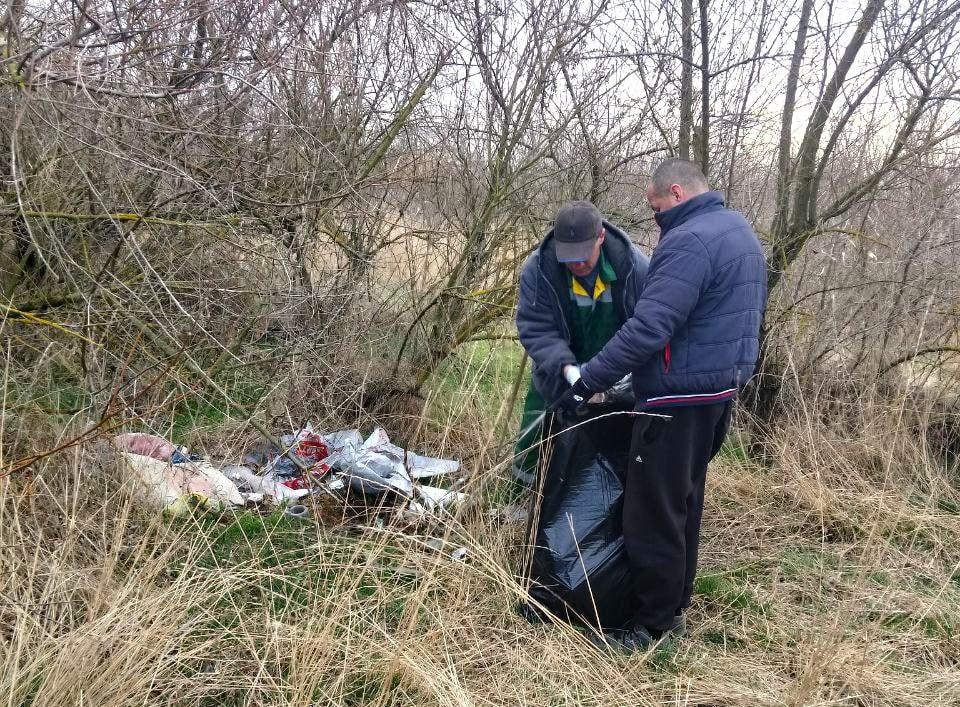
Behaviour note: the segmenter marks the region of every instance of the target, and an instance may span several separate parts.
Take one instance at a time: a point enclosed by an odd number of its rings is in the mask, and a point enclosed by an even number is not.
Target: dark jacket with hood
[[[571,350],[572,303],[570,298],[567,268],[557,261],[552,229],[525,263],[521,272],[516,321],[519,337],[532,362],[533,383],[548,404],[559,398],[569,387],[562,375],[564,365],[579,363]],[[604,221],[605,238],[603,246],[604,255],[618,276],[611,284],[614,306],[620,307],[623,321],[627,321],[633,311],[642,290],[649,261],[619,228]]]
[[[647,407],[711,403],[731,399],[753,373],[758,355],[758,334],[765,306],[767,276],[763,249],[747,220],[738,212],[726,209],[721,194],[708,191],[655,216],[661,228],[660,240],[652,255],[645,286],[629,320],[595,357],[580,369],[585,383],[591,390],[602,391],[631,371],[638,404]]]

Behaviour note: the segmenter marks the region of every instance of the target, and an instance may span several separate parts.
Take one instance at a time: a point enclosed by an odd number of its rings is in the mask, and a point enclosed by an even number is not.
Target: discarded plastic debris
[[[281,502],[302,498],[310,493],[309,489],[292,489],[286,486],[274,477],[260,476],[254,473],[249,467],[236,465],[228,465],[222,468],[224,475],[239,486],[239,488],[252,492],[271,496]]]
[[[396,492],[405,497],[410,497],[413,489],[412,482],[406,470],[402,464],[392,461],[384,455],[368,451],[351,460],[346,469],[351,486],[356,490],[366,494],[375,495],[390,490]]]
[[[363,439],[359,431],[355,429],[351,429],[322,435],[331,453],[336,453],[341,451],[346,448],[357,448],[363,446]]]
[[[429,478],[435,476],[457,472],[461,466],[458,461],[435,458],[417,454],[406,450],[390,442],[388,435],[383,428],[376,428],[363,444],[365,448],[379,452],[404,465],[408,471],[410,477],[414,479]]]
[[[291,452],[286,455],[276,455],[265,467],[265,472],[274,474],[277,478],[292,478],[302,474],[302,469],[309,468],[312,463]]]
[[[468,494],[441,488],[418,485],[414,487],[415,499],[409,501],[401,512],[402,517],[412,522],[417,522],[440,517],[444,511],[448,512],[452,509],[459,506],[469,498]]]
[[[500,508],[492,509],[488,515],[493,519],[509,524],[516,524],[525,523],[529,517],[529,512],[528,508],[519,504],[509,504]]]
[[[448,460],[424,456],[412,453],[408,453],[407,458],[407,464],[410,470],[411,476],[416,479],[429,478],[441,475],[456,473],[460,468],[460,462],[453,460]]]
[[[399,496],[396,511],[417,522],[436,517],[464,503],[469,496],[461,491],[419,484],[418,480],[454,473],[460,469],[460,462],[416,454],[392,443],[384,429],[376,428],[365,440],[356,428],[319,435],[309,423],[300,430],[280,437],[281,448],[270,442],[248,449],[243,458],[245,465],[228,464],[218,469],[202,458],[158,436],[136,433],[121,434],[114,438],[114,443],[123,453],[141,487],[141,494],[150,507],[180,510],[198,502],[211,507],[250,504],[254,506],[270,499],[279,504],[289,504],[312,493],[325,493],[346,502],[345,490],[350,489],[367,496],[382,497],[388,493],[389,506]]]
[[[282,465],[270,466],[264,474],[264,478],[273,480],[291,489],[298,490],[307,490],[308,492],[319,484],[321,480],[330,470],[328,466],[319,463],[311,465],[306,471],[290,466]]]
[[[282,436],[280,442],[293,453],[305,460],[313,462],[321,462],[331,454],[324,438],[313,430],[309,423],[295,434]]]
[[[319,485],[322,477],[330,471],[330,467],[322,462],[331,455],[325,439],[314,431],[311,425],[307,425],[295,433],[282,436],[280,440],[283,446],[282,451],[271,445],[267,448],[248,452],[244,458],[264,468],[264,478],[268,478],[292,489],[310,491]],[[270,461],[263,462],[268,456]]]
[[[418,486],[416,490],[418,498],[428,510],[435,510],[454,507],[460,505],[468,498],[467,494],[437,487],[423,486]]]
[[[309,516],[309,512],[306,506],[299,504],[289,505],[285,510],[284,513],[288,517],[300,520],[305,519]]]
[[[177,515],[188,512],[191,507],[198,504],[213,509],[244,505],[244,500],[235,484],[209,463],[203,462],[192,462],[174,465],[152,457],[120,451],[121,457],[129,469],[138,499],[147,507]]]
[[[447,545],[443,539],[439,538],[431,538],[425,542],[425,547],[436,552],[446,554],[445,546]],[[465,547],[461,546],[451,551],[448,555],[452,560],[460,562],[465,561],[468,557],[468,552]]]
[[[247,449],[243,457],[242,462],[245,466],[261,468],[267,465],[280,454],[281,450],[270,442],[262,441]]]
[[[324,463],[348,477],[351,487],[358,492],[370,495],[378,495],[390,489],[409,499],[412,494],[413,484],[403,464],[366,447],[345,446],[326,459]]]
[[[204,461],[201,455],[193,453],[188,453],[183,447],[179,447],[174,450],[170,457],[170,462],[173,464],[179,464]]]
[[[454,494],[449,498],[445,498],[452,493],[444,489],[434,489],[414,485],[413,480],[457,472],[460,467],[459,462],[424,456],[409,452],[391,442],[385,430],[378,428],[363,442],[358,430],[346,430],[322,435],[332,454],[324,462],[346,476],[352,489],[368,495],[379,495],[387,491],[392,491],[405,498],[420,498],[422,510],[432,510],[461,502],[466,496],[462,494]]]

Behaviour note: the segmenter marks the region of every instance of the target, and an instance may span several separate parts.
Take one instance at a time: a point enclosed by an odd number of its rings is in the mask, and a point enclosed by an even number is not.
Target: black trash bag
[[[529,595],[557,617],[569,622],[607,630],[625,627],[632,618],[633,606],[629,569],[622,532],[622,511],[624,486],[629,457],[634,416],[629,414],[601,415],[612,411],[606,406],[584,417],[555,413],[551,424],[545,426],[554,436],[543,448],[549,459],[540,485],[539,514],[536,509],[538,496],[534,494],[530,531],[536,523],[529,575],[530,583]],[[520,611],[529,618],[536,613],[529,604]]]

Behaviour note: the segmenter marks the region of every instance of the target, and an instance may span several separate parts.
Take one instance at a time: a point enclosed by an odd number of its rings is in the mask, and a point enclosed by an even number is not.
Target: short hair
[[[657,194],[664,194],[669,191],[671,184],[678,184],[688,191],[708,191],[709,187],[707,180],[700,166],[696,163],[688,160],[677,158],[669,158],[662,161],[655,169],[651,177],[651,181]]]

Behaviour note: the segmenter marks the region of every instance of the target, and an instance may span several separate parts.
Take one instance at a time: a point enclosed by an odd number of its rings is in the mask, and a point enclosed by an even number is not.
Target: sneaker
[[[687,630],[685,612],[682,612],[674,616],[673,625],[666,631],[673,636],[678,637],[685,637],[687,634]]]
[[[588,631],[587,637],[593,645],[602,650],[614,649],[627,653],[647,651],[659,641],[644,627],[639,625],[629,629],[606,632]]]
[[[638,625],[626,631],[618,637],[622,649],[627,652],[644,652],[651,648],[658,640],[645,627]]]

